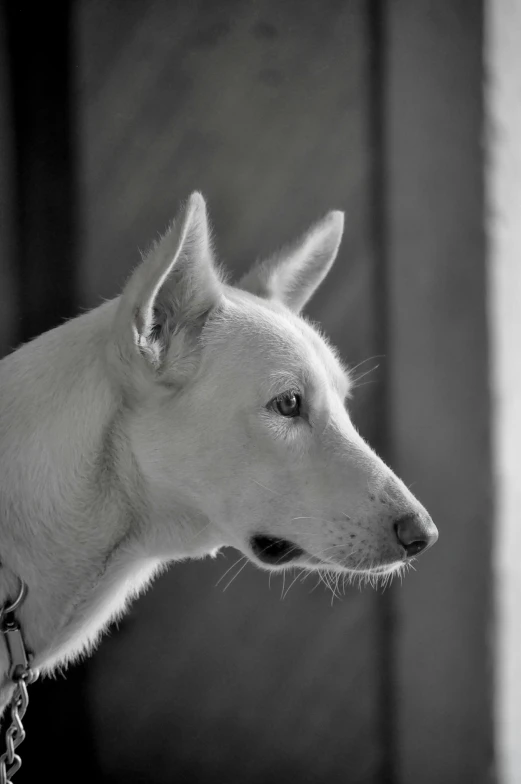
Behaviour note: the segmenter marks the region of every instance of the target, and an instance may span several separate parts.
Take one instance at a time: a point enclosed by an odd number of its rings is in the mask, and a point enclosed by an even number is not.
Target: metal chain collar
[[[27,585],[21,580],[18,597],[10,604],[0,609],[0,633],[4,635],[10,660],[9,679],[15,683],[15,688],[10,706],[11,722],[5,733],[5,743],[6,749],[0,756],[0,784],[11,784],[12,777],[20,769],[22,762],[20,757],[16,752],[17,747],[22,743],[26,735],[22,722],[29,702],[27,687],[38,678],[38,671],[30,668],[30,655],[25,646],[20,626],[14,615],[15,610],[19,607],[25,598],[27,591]]]

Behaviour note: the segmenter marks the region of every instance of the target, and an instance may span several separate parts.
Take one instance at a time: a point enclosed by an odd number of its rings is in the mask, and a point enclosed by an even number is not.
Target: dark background
[[[346,210],[346,232],[338,261],[309,307],[351,365],[373,357],[359,371],[371,370],[355,394],[355,422],[431,512],[442,536],[407,579],[384,593],[350,588],[341,602],[308,579],[281,598],[282,581],[247,566],[225,591],[216,583],[238,556],[231,550],[215,561],[179,564],[158,580],[88,661],[32,688],[19,784],[50,778],[55,782],[287,782],[375,784],[475,784],[493,779],[491,658],[489,653],[491,501],[483,217],[482,4],[474,1],[380,0],[75,1],[33,5],[4,1],[0,18],[0,344],[2,352],[117,293],[140,255],[194,188],[206,195],[221,257],[237,276],[254,260],[295,236],[329,208]]]

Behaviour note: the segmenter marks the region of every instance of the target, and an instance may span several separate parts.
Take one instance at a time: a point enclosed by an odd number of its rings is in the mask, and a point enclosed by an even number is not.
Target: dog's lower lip
[[[272,565],[281,565],[289,563],[305,555],[304,551],[296,544],[287,540],[264,535],[257,535],[252,537],[250,544],[255,556],[264,563]]]

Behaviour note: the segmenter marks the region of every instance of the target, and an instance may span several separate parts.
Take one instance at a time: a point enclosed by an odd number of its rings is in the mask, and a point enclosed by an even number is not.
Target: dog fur
[[[0,602],[15,596],[20,577],[28,584],[28,595],[18,614],[36,668],[49,672],[89,650],[109,623],[166,563],[213,554],[222,546],[233,546],[263,568],[282,569],[286,564],[265,564],[251,548],[256,533],[294,543],[299,556],[290,566],[384,576],[402,568],[408,559],[395,531],[396,520],[409,515],[431,544],[438,534],[425,509],[356,432],[345,406],[351,381],[336,352],[300,311],[330,269],[337,253],[343,229],[343,214],[331,211],[296,242],[255,267],[233,288],[213,259],[205,202],[200,194],[193,193],[170,228],[134,272],[120,296],[22,346],[0,363]],[[298,394],[302,405],[299,416],[282,416],[274,403],[287,393]],[[0,642],[1,701],[5,704],[11,693],[5,644]]]

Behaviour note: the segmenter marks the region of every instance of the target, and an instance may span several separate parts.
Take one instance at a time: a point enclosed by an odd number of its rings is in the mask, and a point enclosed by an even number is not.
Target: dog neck
[[[34,652],[34,667],[48,671],[69,661],[93,645],[102,630],[146,584],[165,562],[188,554],[181,535],[183,520],[192,513],[181,506],[172,512],[170,551],[166,551],[150,535],[151,504],[125,430],[125,411],[106,364],[106,347],[117,303],[115,299],[23,346],[0,363],[0,562],[0,604],[11,599],[20,579],[26,582],[29,592],[18,615],[28,649]],[[0,645],[0,682],[5,681],[9,666],[5,645]],[[211,548],[201,541],[201,548],[205,553]],[[191,520],[202,528],[207,521]]]

